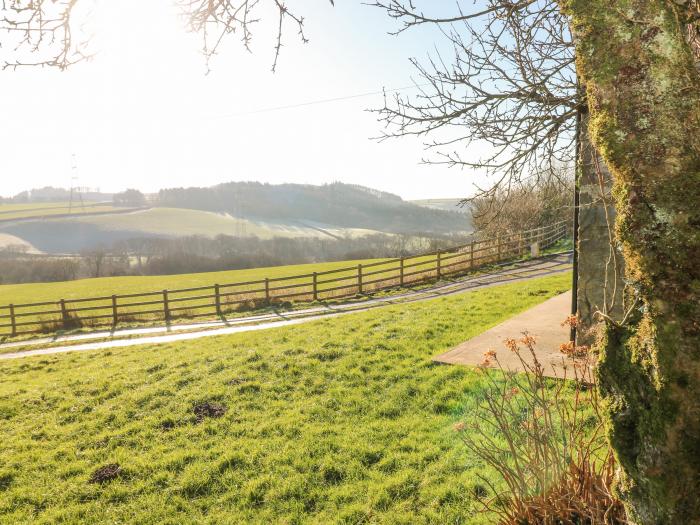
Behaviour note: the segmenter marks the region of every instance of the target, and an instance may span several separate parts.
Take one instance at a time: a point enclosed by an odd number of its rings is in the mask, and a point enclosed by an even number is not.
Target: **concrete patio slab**
[[[476,366],[482,365],[485,353],[491,350],[495,351],[498,360],[503,369],[511,371],[524,371],[523,365],[514,353],[504,347],[504,341],[508,338],[520,339],[525,331],[536,339],[536,357],[544,368],[545,374],[551,377],[563,377],[565,373],[564,367],[567,367],[566,376],[573,377],[573,373],[569,368],[575,363],[559,351],[560,345],[569,341],[569,327],[561,325],[570,313],[572,296],[570,290],[513,317],[477,336],[434,358],[435,362],[457,365]],[[532,364],[535,360],[521,344],[523,350],[522,355],[528,363]],[[495,362],[489,366],[498,367]]]

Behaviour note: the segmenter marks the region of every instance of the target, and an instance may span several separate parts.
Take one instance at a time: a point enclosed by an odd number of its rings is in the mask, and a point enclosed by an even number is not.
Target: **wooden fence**
[[[407,286],[467,273],[490,264],[519,258],[529,253],[535,243],[541,251],[568,236],[569,222],[563,221],[552,225],[494,239],[476,240],[470,243],[449,249],[416,256],[399,258],[327,271],[238,283],[218,284],[202,287],[141,293],[0,306],[0,337],[34,333],[49,333],[86,327],[111,326],[151,322],[161,320],[167,323],[177,319],[205,317],[213,318],[273,305],[290,306],[291,302],[321,301],[355,296],[387,289]]]

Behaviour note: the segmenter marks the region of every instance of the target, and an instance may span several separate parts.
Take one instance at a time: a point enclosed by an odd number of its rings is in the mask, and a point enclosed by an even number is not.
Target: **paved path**
[[[551,377],[563,377],[564,373],[563,365],[570,367],[575,363],[559,352],[559,346],[569,340],[569,327],[561,325],[571,311],[571,290],[546,301],[520,314],[515,316],[444,353],[434,358],[434,361],[447,364],[478,366],[484,361],[484,353],[490,350],[496,351],[498,361],[505,370],[524,371],[523,364],[514,353],[505,348],[504,341],[508,338],[520,339],[525,331],[535,338],[537,358],[544,368],[545,374]],[[533,357],[526,350],[520,353],[529,364],[533,363]],[[572,377],[572,372],[568,369],[567,376]],[[497,367],[495,362],[490,366]]]
[[[378,307],[426,300],[538,277],[569,271],[571,267],[569,253],[565,253],[528,261],[502,266],[490,272],[446,282],[433,286],[396,295],[356,302],[322,306],[299,310],[271,313],[222,321],[161,327],[129,329],[81,334],[51,338],[45,338],[0,345],[0,352],[9,348],[24,348],[20,351],[0,354],[0,360],[78,351],[96,350],[150,344],[158,344],[286,326],[373,309]],[[66,345],[47,348],[25,349],[33,345],[42,345],[64,343]],[[107,341],[94,341],[94,339],[113,338]],[[121,337],[133,337],[130,339],[117,339]]]

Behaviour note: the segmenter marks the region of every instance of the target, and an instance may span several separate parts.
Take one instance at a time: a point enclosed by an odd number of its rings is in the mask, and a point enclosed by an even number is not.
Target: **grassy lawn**
[[[475,494],[484,490],[477,477],[484,467],[466,455],[452,426],[485,383],[480,374],[467,368],[432,364],[430,357],[569,287],[570,275],[563,274],[410,305],[402,305],[298,326],[168,345],[33,358],[0,363],[0,523],[490,523],[487,517],[475,515]],[[88,482],[95,469],[116,462],[122,469],[117,479],[101,484]],[[205,401],[227,408],[222,417],[197,417],[192,409]]]

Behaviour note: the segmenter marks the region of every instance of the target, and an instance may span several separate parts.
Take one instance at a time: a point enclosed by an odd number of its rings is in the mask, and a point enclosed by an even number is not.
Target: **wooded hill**
[[[177,188],[160,190],[157,201],[159,206],[195,209],[229,214],[242,218],[274,222],[289,222],[330,225],[346,228],[362,228],[392,233],[451,233],[471,230],[470,220],[462,213],[432,209],[402,200],[399,196],[360,186],[340,183],[335,183],[319,186],[295,184],[270,185],[257,182],[230,182],[207,188]]]

